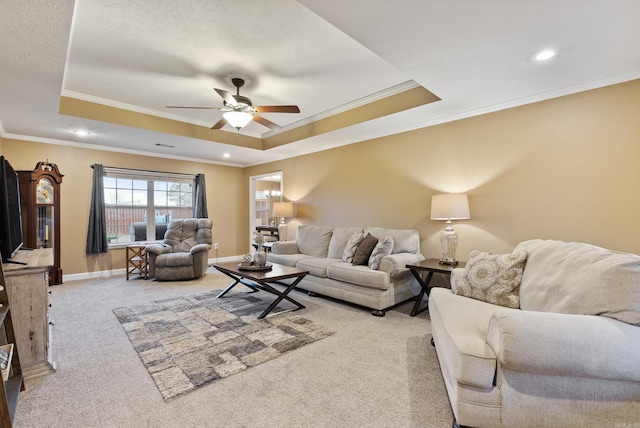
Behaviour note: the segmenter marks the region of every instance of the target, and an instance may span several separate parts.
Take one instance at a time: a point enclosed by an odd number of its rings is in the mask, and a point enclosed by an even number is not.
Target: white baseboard
[[[106,270],[102,271],[79,273],[75,274],[63,275],[63,282],[91,279],[104,278],[109,278],[115,276],[119,276],[126,275],[126,271],[125,267],[120,269]],[[241,254],[237,256],[233,256],[218,258],[211,258],[207,261],[209,266],[216,263],[221,262],[242,261],[243,257]]]

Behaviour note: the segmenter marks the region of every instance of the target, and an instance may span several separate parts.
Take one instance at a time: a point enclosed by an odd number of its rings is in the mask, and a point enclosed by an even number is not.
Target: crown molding
[[[98,151],[104,151],[128,154],[159,158],[185,161],[199,163],[244,168],[245,164],[240,164],[228,162],[213,161],[200,158],[196,158],[156,153],[151,153],[146,151],[129,149],[102,145],[97,146],[92,144],[55,139],[7,133],[1,136],[4,138],[10,139],[62,146],[73,147]]]

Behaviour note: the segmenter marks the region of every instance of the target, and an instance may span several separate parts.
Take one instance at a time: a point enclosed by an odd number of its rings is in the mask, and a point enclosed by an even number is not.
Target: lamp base
[[[456,260],[455,255],[457,244],[457,235],[451,226],[451,221],[447,219],[447,225],[443,231],[440,237],[442,250],[442,256],[439,263],[445,265],[457,265],[458,261]]]

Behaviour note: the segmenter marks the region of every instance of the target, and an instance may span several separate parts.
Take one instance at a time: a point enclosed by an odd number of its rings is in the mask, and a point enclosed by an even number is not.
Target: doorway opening
[[[250,177],[250,199],[249,203],[250,211],[249,219],[250,235],[250,244],[253,244],[254,232],[258,226],[274,227],[277,231],[278,220],[272,216],[272,211],[273,203],[282,201],[283,187],[283,175],[282,171],[278,171]]]

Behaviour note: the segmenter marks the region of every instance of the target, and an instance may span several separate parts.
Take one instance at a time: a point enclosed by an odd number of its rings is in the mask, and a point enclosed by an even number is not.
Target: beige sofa
[[[640,425],[640,256],[615,252],[585,244],[556,241],[533,240],[519,243],[513,254],[527,253],[518,293],[519,309],[505,307],[457,294],[473,275],[484,276],[492,269],[474,272],[480,265],[453,270],[451,289],[433,288],[430,295],[429,306],[433,338],[454,415],[460,425],[478,427],[629,427]]]
[[[402,230],[373,227],[341,227],[299,226],[295,241],[286,241],[274,243],[268,256],[268,261],[295,267],[310,272],[300,283],[298,288],[372,309],[372,315],[384,316],[386,310],[416,296],[420,290],[420,286],[407,268],[407,264],[417,263],[425,258],[420,252],[420,240],[418,232],[414,230]],[[367,265],[353,265],[344,259],[346,247],[350,238],[359,233],[365,235],[370,234],[382,242],[389,236],[393,242],[391,253],[380,258],[378,266],[372,269]]]

